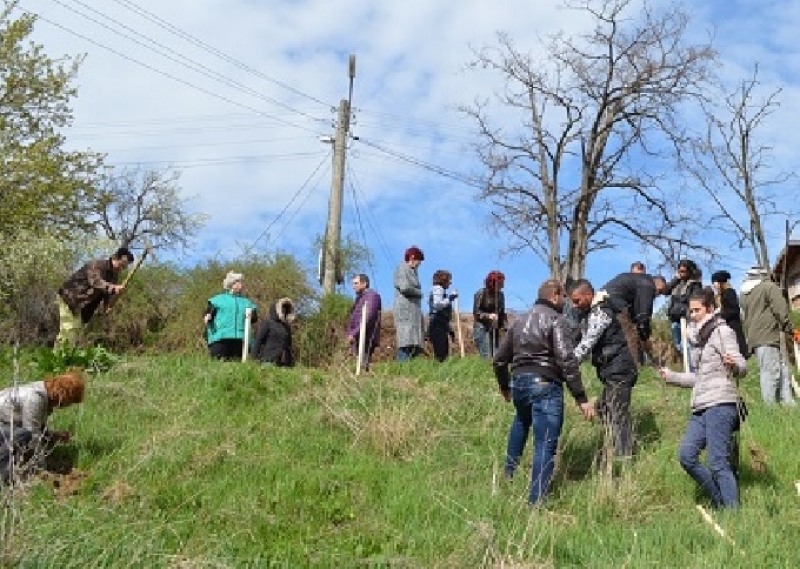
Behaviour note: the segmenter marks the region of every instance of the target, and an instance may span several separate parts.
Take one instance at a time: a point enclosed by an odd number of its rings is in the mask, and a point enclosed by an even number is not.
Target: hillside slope
[[[800,552],[792,539],[800,523],[795,479],[800,478],[799,435],[796,410],[763,408],[757,399],[757,378],[745,380],[751,412],[742,444],[756,443],[766,456],[766,472],[746,459],[742,468],[742,511],[716,516],[737,545],[719,537],[694,508],[706,503],[676,461],[677,445],[687,419],[688,391],[663,388],[646,369],[633,395],[639,451],[633,464],[617,466],[611,476],[593,466],[603,438],[601,426],[583,423],[570,399],[552,499],[544,509],[529,510],[524,476],[505,486],[497,483],[512,408],[498,396],[488,363],[477,359],[378,365],[371,376],[354,377],[348,370],[274,369],[251,364],[211,362],[204,357],[168,357],[131,359],[92,380],[84,404],[53,414],[53,426],[73,430],[74,440],[50,458],[63,474],[44,475],[5,497],[6,562],[19,567],[465,567],[791,567],[800,565]],[[599,392],[597,380],[590,380],[590,391]]]

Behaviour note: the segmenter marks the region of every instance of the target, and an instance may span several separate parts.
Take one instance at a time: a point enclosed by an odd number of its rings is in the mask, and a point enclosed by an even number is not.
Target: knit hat
[[[727,282],[731,280],[731,275],[728,271],[723,270],[715,272],[711,275],[711,281],[713,282],[722,283]]]
[[[231,290],[232,286],[237,282],[243,281],[243,274],[232,272],[228,272],[223,282],[223,288],[226,290]]]

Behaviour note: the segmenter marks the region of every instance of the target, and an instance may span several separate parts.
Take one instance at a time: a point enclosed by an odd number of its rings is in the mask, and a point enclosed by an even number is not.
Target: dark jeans
[[[738,507],[739,502],[737,482],[731,466],[732,436],[739,423],[737,408],[735,403],[717,405],[692,414],[680,444],[679,455],[680,464],[693,479],[697,482],[710,498],[714,507]],[[705,447],[707,455],[707,466],[700,462],[699,455]]]
[[[554,470],[558,441],[563,426],[564,406],[562,385],[556,382],[545,383],[541,377],[535,374],[523,374],[513,376],[511,384],[512,399],[516,410],[516,414],[509,432],[505,470],[507,476],[512,476],[521,458],[529,432],[533,428],[534,441],[529,502],[535,504],[541,501],[548,493]]]
[[[428,333],[433,349],[435,359],[442,363],[449,355],[449,323],[445,322],[444,324],[435,323],[431,323],[429,327]]]
[[[598,415],[609,433],[613,442],[615,455],[622,457],[631,456],[633,451],[633,437],[630,407],[633,386],[635,382],[636,372],[635,364],[630,362],[632,375],[628,377],[617,375],[604,381],[599,369],[598,374],[603,384],[603,389],[596,405]]]
[[[243,347],[243,340],[239,339],[223,339],[208,345],[210,355],[215,358],[230,361],[241,359]]]

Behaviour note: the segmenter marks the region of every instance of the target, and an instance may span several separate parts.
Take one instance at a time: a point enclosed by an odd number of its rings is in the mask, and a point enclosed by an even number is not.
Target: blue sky
[[[554,2],[466,0],[457,4],[441,1],[376,2],[364,0],[252,1],[220,0],[21,0],[19,7],[42,16],[34,35],[51,56],[86,54],[77,82],[74,126],[67,132],[70,146],[107,152],[109,164],[159,169],[172,165],[182,171],[181,186],[193,209],[211,215],[193,253],[194,258],[231,257],[247,245],[264,252],[292,252],[311,267],[315,264],[314,239],[324,231],[331,180],[330,146],[319,139],[332,134],[336,105],[348,95],[347,60],[350,52],[358,56],[353,98],[353,140],[348,151],[342,234],[367,243],[374,260],[364,268],[388,305],[392,297],[391,276],[405,249],[415,243],[427,255],[419,273],[426,289],[436,268],[450,270],[463,297],[462,310],[469,310],[469,299],[489,270],[499,269],[507,275],[507,303],[518,310],[530,304],[539,283],[549,275],[544,264],[532,254],[502,256],[507,241],[487,231],[488,209],[475,200],[476,188],[409,163],[403,156],[467,177],[479,168],[469,148],[475,128],[456,108],[501,89],[500,78],[464,71],[474,49],[493,43],[497,30],[507,32],[521,49],[539,50],[537,38],[561,30],[571,34],[580,32],[586,23]],[[791,170],[798,142],[797,129],[789,128],[800,111],[800,60],[796,52],[796,32],[800,27],[800,6],[791,2],[708,2],[692,7],[692,31],[700,38],[711,34],[721,57],[723,75],[733,83],[750,76],[757,62],[764,93],[782,87],[781,106],[764,128],[765,143],[774,147],[776,169]],[[587,277],[600,285],[638,259],[655,266],[658,256],[625,240],[616,250],[589,258]],[[724,242],[724,266],[703,267],[707,274],[726,267],[737,282],[752,263],[750,251],[738,251]],[[776,218],[770,228],[773,257],[779,252],[784,221]],[[793,180],[780,189],[795,205],[800,195]]]

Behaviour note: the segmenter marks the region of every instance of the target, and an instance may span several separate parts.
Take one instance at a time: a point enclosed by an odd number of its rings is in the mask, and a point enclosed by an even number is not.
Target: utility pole
[[[349,132],[351,103],[355,73],[355,55],[350,55],[349,62],[349,98],[340,100],[335,134],[333,142],[333,172],[328,217],[321,259],[322,270],[321,274],[323,294],[327,295],[334,293],[336,284],[343,282],[340,251],[341,247],[341,223],[344,186],[346,145]]]

